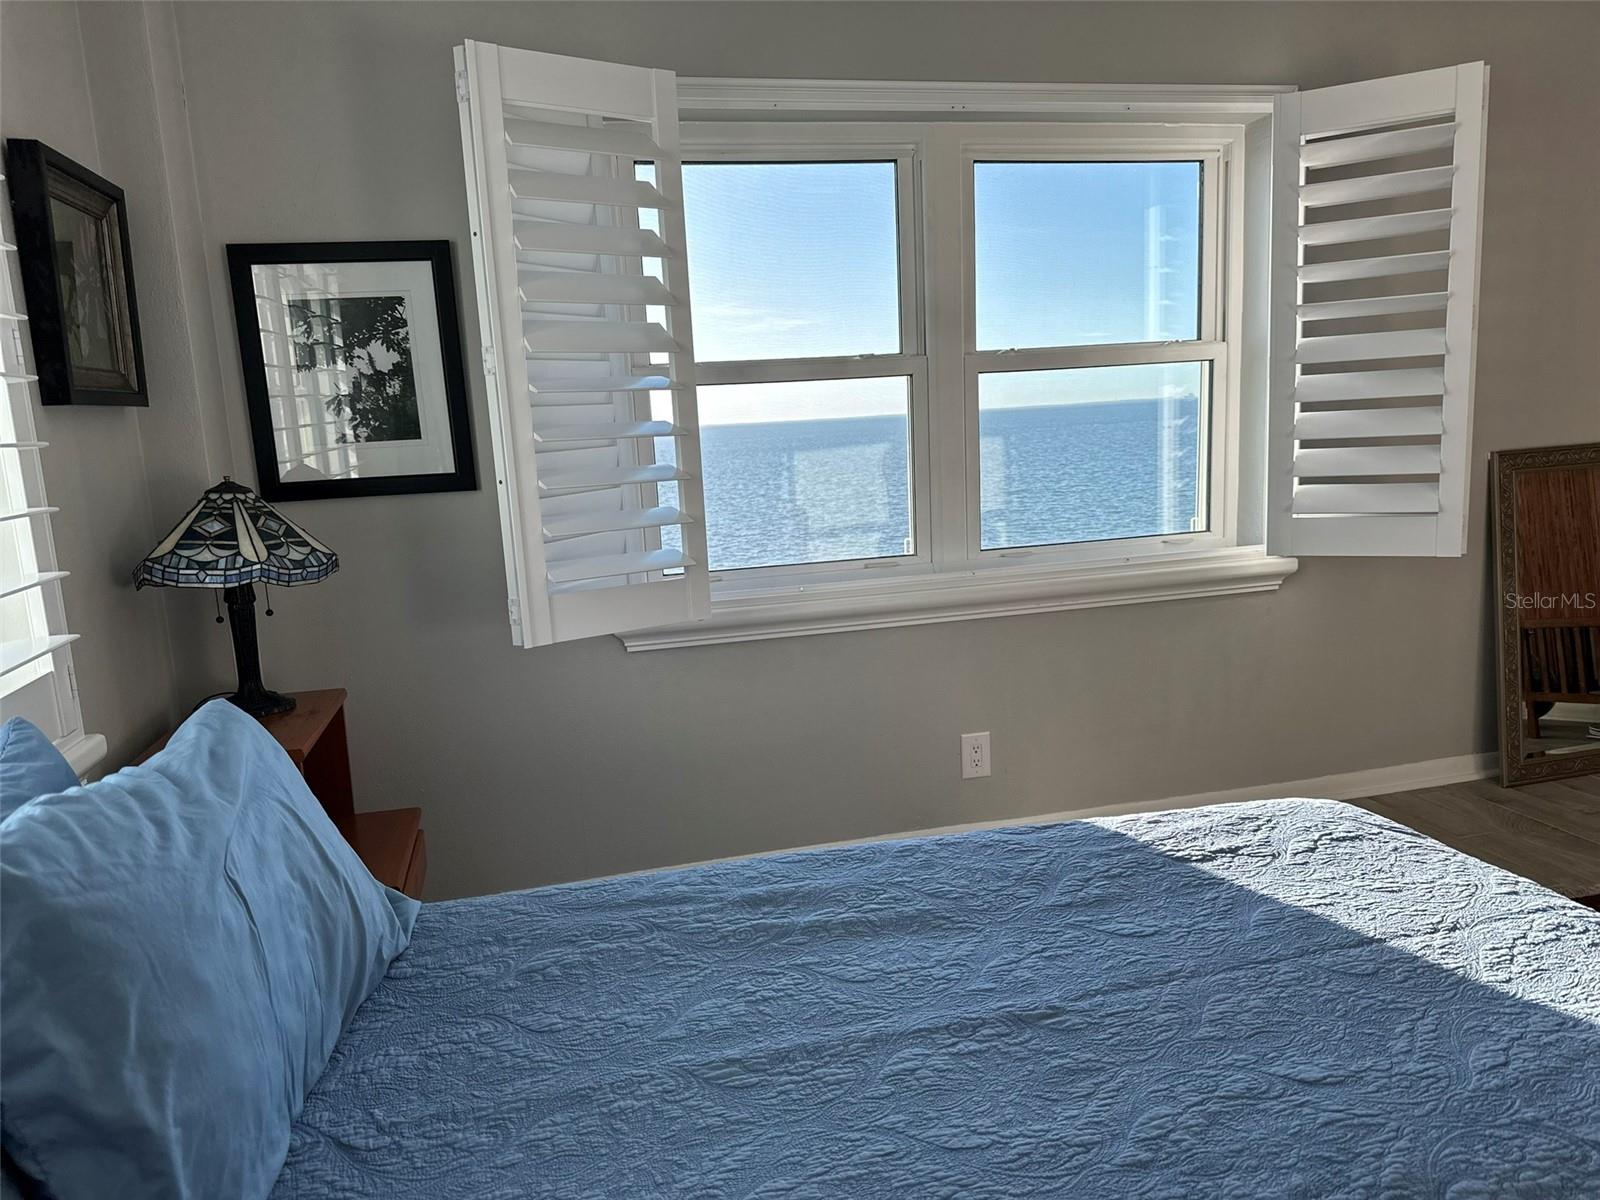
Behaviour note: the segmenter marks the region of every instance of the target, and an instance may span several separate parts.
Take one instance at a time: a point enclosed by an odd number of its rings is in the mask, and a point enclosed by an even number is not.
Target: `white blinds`
[[[27,320],[19,284],[8,186],[0,179],[0,376],[5,392],[0,409],[0,717],[25,716],[65,747],[82,740],[81,720],[71,684],[71,663],[67,647],[78,636],[67,631],[59,582],[68,574],[57,567],[49,517],[58,510],[47,502],[39,457],[47,445],[36,438],[32,406],[37,397],[26,340]]]
[[[1464,553],[1470,461],[1472,393],[1482,195],[1487,68],[1480,63],[1281,96],[1275,105],[1272,349],[1270,417],[1268,549],[1281,554],[1455,556]]]
[[[708,610],[691,331],[677,142],[676,91],[672,73],[467,42],[455,52],[485,375],[489,395],[514,641],[527,646],[701,619]]]

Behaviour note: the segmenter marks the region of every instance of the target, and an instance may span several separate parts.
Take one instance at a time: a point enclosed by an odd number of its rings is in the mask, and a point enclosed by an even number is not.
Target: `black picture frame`
[[[259,494],[270,502],[475,490],[477,482],[453,268],[452,246],[448,240],[261,243],[233,243],[226,248]],[[254,269],[259,266],[348,263],[399,264],[425,262],[431,271],[444,404],[449,437],[451,470],[413,474],[383,474],[347,479],[285,479],[280,476],[271,401],[258,314]]]
[[[19,261],[42,405],[96,405],[149,406],[136,297],[125,196],[121,188],[37,140],[14,138],[5,141],[5,168],[10,187]],[[57,211],[76,210],[96,232],[91,246],[101,288],[94,314],[103,325],[100,350],[110,361],[86,362],[81,323],[76,324],[69,310],[84,311],[84,303],[75,303],[76,273],[62,256],[69,230],[57,229]]]

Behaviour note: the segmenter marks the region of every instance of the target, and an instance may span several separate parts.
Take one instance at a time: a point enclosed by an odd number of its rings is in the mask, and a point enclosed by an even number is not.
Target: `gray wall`
[[[509,648],[494,492],[299,504],[290,512],[340,552],[345,569],[328,583],[280,597],[262,636],[271,683],[285,687],[348,686],[359,805],[424,804],[436,898],[860,835],[1194,793],[1471,753],[1493,745],[1483,471],[1475,478],[1472,552],[1462,560],[1310,560],[1276,593],[629,655],[611,638],[521,652]],[[1575,4],[726,4],[182,4],[175,9],[232,453],[241,475],[251,475],[221,253],[226,241],[448,237],[455,243],[467,345],[476,344],[450,48],[464,37],[658,66],[693,75],[1044,81],[1328,84],[1485,58],[1493,69],[1476,449],[1600,439],[1600,169],[1593,130],[1600,127],[1600,7]],[[984,782],[958,779],[957,734],[992,730],[996,773]],[[479,470],[491,463],[481,385],[472,379]],[[198,623],[174,632],[179,663],[190,662],[186,637],[211,637]],[[83,662],[119,652],[102,637],[83,646]],[[85,4],[85,28],[113,17]]]

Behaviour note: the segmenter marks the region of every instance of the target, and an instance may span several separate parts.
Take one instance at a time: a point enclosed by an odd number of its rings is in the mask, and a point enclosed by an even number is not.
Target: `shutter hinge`
[[[469,99],[470,91],[467,70],[459,67],[455,72],[455,84],[458,103],[464,103]]]
[[[497,373],[496,355],[493,347],[489,345],[482,345],[481,350],[483,370],[486,376],[494,377]]]
[[[74,665],[68,663],[66,671],[67,679],[71,696],[74,704],[79,704],[79,692]]]
[[[511,626],[514,633],[520,635],[522,621],[521,616],[520,600],[515,596],[508,596],[508,615]]]

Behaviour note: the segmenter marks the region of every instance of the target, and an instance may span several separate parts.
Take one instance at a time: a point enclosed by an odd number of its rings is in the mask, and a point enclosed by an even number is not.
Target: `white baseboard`
[[[1280,783],[1108,806],[1061,815],[1065,817],[1105,816],[1276,798],[1317,798],[1343,800],[1392,792],[1443,786],[1490,777],[1498,770],[1498,757],[1494,752],[1451,757]]]
[[[698,866],[706,863],[736,861],[769,853],[819,849],[1032,824],[1046,824],[1085,818],[1103,817],[1278,798],[1312,798],[1342,800],[1406,790],[1444,786],[1490,777],[1498,770],[1498,755],[1491,753],[1458,756],[1279,783],[1038,814],[1031,814],[986,821],[882,834],[848,840],[706,860],[680,865]]]
[[[1498,755],[1491,753],[1459,756],[1279,783],[1108,805],[919,830],[857,840],[868,841],[936,835],[1027,824],[1043,824],[1076,819],[1104,817],[1276,798],[1313,798],[1342,800],[1421,788],[1444,786],[1489,777],[1498,769]]]

